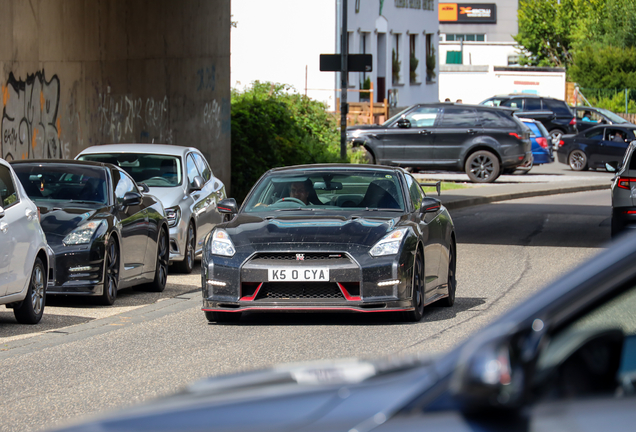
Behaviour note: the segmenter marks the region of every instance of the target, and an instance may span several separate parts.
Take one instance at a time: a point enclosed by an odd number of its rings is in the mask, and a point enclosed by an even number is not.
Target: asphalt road
[[[453,308],[427,307],[422,322],[415,324],[401,324],[386,316],[321,314],[317,315],[246,315],[239,324],[209,325],[200,310],[199,274],[169,277],[170,286],[162,295],[124,289],[114,308],[98,307],[77,299],[69,305],[59,302],[47,307],[42,326],[28,327],[14,325],[9,311],[0,313],[0,431],[29,431],[45,429],[98,412],[136,403],[173,392],[202,377],[265,367],[276,363],[351,356],[371,357],[414,352],[439,352],[450,348],[552,280],[602,250],[609,239],[610,191],[600,191],[517,200],[458,210],[452,213],[457,229],[458,245],[458,287],[456,303]]]

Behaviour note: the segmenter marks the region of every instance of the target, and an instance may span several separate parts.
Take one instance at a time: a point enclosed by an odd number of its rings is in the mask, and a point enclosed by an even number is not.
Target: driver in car
[[[291,184],[290,191],[290,197],[295,198],[301,201],[306,205],[308,204],[309,192],[306,182],[295,182]]]

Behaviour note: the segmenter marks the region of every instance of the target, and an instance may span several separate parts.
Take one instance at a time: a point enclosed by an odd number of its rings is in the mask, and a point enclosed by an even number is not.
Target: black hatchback
[[[494,181],[503,170],[513,169],[530,161],[532,157],[530,135],[530,130],[513,115],[513,110],[490,107],[449,103],[414,105],[397,114],[381,125],[359,126],[347,128],[347,140],[352,143],[353,147],[363,149],[366,153],[367,162],[420,169],[430,169],[466,172],[471,181],[481,183]]]
[[[549,132],[555,146],[563,135],[577,133],[577,124],[575,115],[567,104],[562,100],[549,97],[542,97],[531,94],[511,94],[509,95],[495,96],[481,102],[480,105],[507,107],[516,110],[516,115],[520,117],[531,118],[541,122]]]

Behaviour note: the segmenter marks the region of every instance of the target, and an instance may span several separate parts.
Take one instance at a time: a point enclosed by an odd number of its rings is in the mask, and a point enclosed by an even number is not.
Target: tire
[[[231,322],[237,322],[240,320],[242,313],[240,312],[214,312],[206,311],[205,313],[206,319],[210,322],[222,323]]]
[[[169,246],[168,235],[165,229],[161,228],[159,232],[157,243],[157,258],[155,270],[155,276],[153,281],[147,285],[148,291],[159,292],[164,292],[167,282],[169,255]]]
[[[440,305],[446,307],[451,307],[454,305],[456,292],[456,259],[455,246],[452,242],[449,249],[449,265],[447,285],[448,285],[448,296],[440,301]]]
[[[551,143],[553,148],[558,148],[558,143],[562,135],[566,133],[562,130],[558,129],[554,129],[548,132],[551,139]]]
[[[423,316],[424,308],[424,294],[425,290],[424,277],[424,265],[421,252],[417,251],[413,266],[412,290],[411,303],[414,311],[409,311],[404,313],[404,320],[408,322],[419,322]]]
[[[14,308],[14,315],[17,321],[22,324],[36,324],[41,320],[45,307],[47,278],[43,263],[40,258],[36,257],[34,264],[25,298],[18,307]]]
[[[479,183],[489,183],[494,181],[500,175],[500,166],[498,158],[493,153],[483,150],[470,154],[465,163],[465,171],[472,182]]]
[[[568,156],[568,164],[572,170],[577,171],[584,171],[588,169],[588,165],[587,158],[586,154],[581,150],[577,149],[572,151]]]
[[[119,262],[120,258],[118,244],[114,237],[111,236],[107,244],[105,252],[104,263],[103,291],[102,295],[98,298],[98,303],[107,306],[114,304],[116,298],[119,285],[120,271],[120,267]]]
[[[190,274],[193,270],[194,266],[196,249],[195,245],[196,239],[196,234],[193,222],[189,222],[188,231],[186,240],[184,257],[183,261],[175,262],[173,266],[177,272],[185,274]]]

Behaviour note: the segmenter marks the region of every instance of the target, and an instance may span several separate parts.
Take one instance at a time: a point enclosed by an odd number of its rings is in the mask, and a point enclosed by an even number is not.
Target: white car
[[[0,303],[14,309],[14,314],[18,322],[26,324],[35,324],[39,322],[44,311],[48,281],[53,280],[54,256],[52,249],[48,246],[45,235],[40,225],[38,208],[28,197],[10,165],[4,160],[0,159]]]
[[[217,203],[226,198],[225,186],[222,181],[215,176],[203,154],[197,148],[173,145],[154,144],[110,144],[91,146],[81,151],[74,159],[114,164],[124,170],[140,185],[145,184],[149,190],[164,206],[169,226],[170,244],[170,261],[174,269],[182,273],[191,273],[194,266],[195,256],[201,253],[205,238],[217,224],[223,222],[223,216],[216,207]]]

